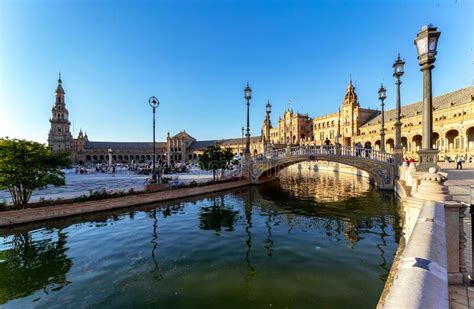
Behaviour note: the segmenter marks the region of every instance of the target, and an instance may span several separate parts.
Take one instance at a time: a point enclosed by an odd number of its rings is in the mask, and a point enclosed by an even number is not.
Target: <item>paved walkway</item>
[[[66,185],[58,187],[50,186],[47,189],[34,191],[29,202],[36,202],[41,199],[54,200],[59,198],[66,199],[77,197],[83,195],[89,195],[91,192],[103,190],[112,191],[127,191],[131,189],[138,191],[144,190],[146,179],[152,176],[140,175],[124,170],[117,169],[117,173],[113,176],[108,173],[103,173],[77,174],[70,172],[66,174]],[[188,183],[192,181],[201,182],[207,181],[212,179],[212,172],[204,171],[198,171],[194,170],[189,173],[163,175],[179,182]],[[11,197],[9,192],[0,190],[0,202],[5,201],[11,204]]]
[[[466,203],[470,203],[470,186],[474,184],[474,163],[469,164],[465,164],[463,170],[456,170],[455,163],[445,164],[447,163],[439,163],[443,171],[448,173],[448,180],[446,183],[449,187],[450,192],[453,196],[455,200],[461,201]],[[469,286],[449,285],[449,302],[450,308],[474,308],[474,286]],[[471,277],[473,276],[472,251],[471,216],[470,218],[469,207],[466,210],[466,216],[464,219],[464,231],[466,234],[467,241],[464,255],[468,272]]]

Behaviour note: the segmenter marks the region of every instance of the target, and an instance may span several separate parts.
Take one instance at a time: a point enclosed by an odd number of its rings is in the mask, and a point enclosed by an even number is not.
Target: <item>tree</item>
[[[206,149],[199,159],[199,164],[200,162],[201,169],[208,170],[213,170],[213,180],[215,183],[216,177],[216,171],[219,169],[224,169],[228,168],[233,159],[234,156],[232,152],[229,148],[222,150],[219,145],[214,145],[216,146],[211,146]]]
[[[61,169],[71,166],[71,162],[67,153],[52,153],[51,150],[44,145],[36,142],[16,139],[0,138],[0,190],[8,190],[11,194],[13,203],[16,207],[23,208],[26,206],[34,190],[46,188],[49,185],[60,186],[65,184],[65,176]]]

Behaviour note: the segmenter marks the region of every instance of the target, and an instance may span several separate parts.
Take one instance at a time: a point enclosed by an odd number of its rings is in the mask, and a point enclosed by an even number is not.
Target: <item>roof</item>
[[[433,110],[435,111],[444,109],[453,106],[457,106],[461,105],[466,104],[474,100],[474,86],[470,86],[465,88],[460,89],[438,96],[433,98]],[[401,107],[402,118],[411,117],[421,113],[422,111],[422,101],[417,102],[409,104]],[[364,127],[379,124],[381,119],[381,114],[379,114],[374,117],[372,117],[364,124],[361,126]],[[394,120],[396,116],[396,109],[393,109],[385,111],[385,120],[388,121]]]
[[[172,137],[170,138],[180,138],[191,139],[195,140],[196,139],[191,136],[185,131],[182,131]]]
[[[213,146],[216,144],[216,140],[208,140],[206,141],[196,141],[192,142],[190,146],[189,147],[190,150],[205,149],[209,147]]]
[[[146,149],[148,150],[153,148],[153,142],[114,142],[92,141],[86,141],[85,146],[86,149],[110,149],[114,150],[121,149]],[[166,148],[166,143],[164,142],[157,142],[155,147],[161,148],[159,147]]]
[[[242,143],[242,138],[234,138],[230,139],[215,140],[199,141],[195,141],[190,145],[189,149],[192,150],[205,149],[211,146],[214,146],[216,143],[222,146],[229,145],[243,144]],[[251,143],[260,142],[261,140],[261,136],[254,136],[250,138]],[[244,139],[244,144],[245,142],[245,137]]]

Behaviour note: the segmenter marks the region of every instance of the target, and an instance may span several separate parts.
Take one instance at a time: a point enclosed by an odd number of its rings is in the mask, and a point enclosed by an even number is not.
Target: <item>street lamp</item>
[[[249,159],[250,155],[250,137],[249,118],[249,110],[251,95],[252,90],[251,89],[248,82],[247,81],[247,85],[245,89],[244,90],[245,98],[247,102],[247,115],[246,120],[247,124],[246,131],[246,138],[245,153],[246,159]]]
[[[156,109],[159,105],[159,101],[155,96],[151,96],[149,100],[149,103],[152,108],[153,112],[153,147],[152,174],[152,182],[154,183],[158,183],[156,172],[155,162],[156,152],[155,132],[155,119]]]
[[[266,105],[266,124],[267,128],[266,133],[266,143],[269,144],[270,142],[270,128],[271,124],[270,120],[271,106],[269,99]]]
[[[403,148],[401,142],[401,114],[400,91],[401,77],[404,73],[404,66],[405,62],[400,58],[400,54],[398,54],[398,57],[393,65],[394,71],[393,75],[396,79],[396,83],[397,88],[396,93],[396,120],[394,124],[395,130],[395,143],[394,147],[395,153],[398,156],[399,162],[396,163],[401,163],[403,156]]]
[[[381,143],[380,150],[381,152],[385,152],[385,140],[384,115],[384,101],[386,98],[386,90],[383,86],[383,84],[381,84],[381,86],[379,90],[378,89],[379,99],[381,102],[381,124],[380,135]]]
[[[434,149],[432,144],[433,122],[432,93],[432,89],[431,72],[434,67],[434,63],[436,59],[438,38],[439,38],[440,34],[435,26],[429,25],[423,27],[414,41],[417,48],[420,69],[423,73],[423,115],[422,124],[423,128],[422,149],[419,150],[420,163],[419,168],[421,170],[427,170],[431,167],[437,167],[437,157],[438,151]]]

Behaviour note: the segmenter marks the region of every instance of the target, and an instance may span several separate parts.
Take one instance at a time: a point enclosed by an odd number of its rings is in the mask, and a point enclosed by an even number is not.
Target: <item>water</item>
[[[54,221],[2,231],[0,251],[0,303],[7,307],[27,308],[32,307],[44,308],[85,307],[115,308],[120,307],[199,308],[298,308],[315,307],[366,308],[375,306],[381,293],[395,253],[400,233],[396,201],[392,195],[374,191],[363,178],[342,174],[293,168],[285,173],[281,180],[258,187],[253,187],[170,203]]]

